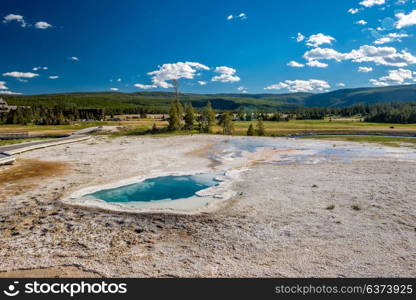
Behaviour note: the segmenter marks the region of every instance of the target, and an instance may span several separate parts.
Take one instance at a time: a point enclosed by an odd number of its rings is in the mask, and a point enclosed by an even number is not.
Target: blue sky
[[[105,91],[116,90],[124,92],[170,90],[170,78],[180,78],[181,91],[200,93],[239,92],[260,93],[313,92],[367,86],[382,86],[414,83],[416,79],[416,5],[414,0],[295,0],[219,1],[177,0],[173,1],[159,0],[148,1],[126,0],[94,0],[48,1],[2,0],[0,11],[0,93],[7,94],[15,93],[30,94],[81,91]]]

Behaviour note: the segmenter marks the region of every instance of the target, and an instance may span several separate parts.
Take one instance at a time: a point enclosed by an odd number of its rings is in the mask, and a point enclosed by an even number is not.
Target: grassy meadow
[[[356,119],[350,119],[330,120],[292,120],[288,122],[275,122],[265,121],[266,136],[279,136],[302,135],[319,134],[323,135],[328,134],[359,134],[390,135],[416,136],[416,124],[397,124],[375,123],[361,122]],[[167,126],[167,121],[148,119],[131,119],[124,121],[86,122],[77,122],[70,125],[52,125],[48,126],[36,125],[0,125],[0,132],[10,132],[27,131],[32,136],[42,135],[45,136],[52,135],[69,134],[81,129],[97,126],[120,126],[124,128],[118,133],[98,133],[101,134],[107,134],[111,136],[136,135],[140,135],[151,129],[154,123],[159,128],[163,128]],[[404,143],[414,144],[416,141],[409,139],[402,138],[372,137],[325,137],[311,137],[313,138],[335,140],[342,140],[358,142],[370,142],[389,145],[398,145]],[[256,121],[248,122],[243,121],[241,122],[234,122],[234,135],[245,135],[250,124],[256,125]],[[186,132],[162,133],[156,136],[167,136],[183,134],[194,134],[199,133],[196,131]],[[0,141],[0,146],[9,144],[18,143],[29,139],[23,140],[8,140]],[[222,133],[221,127],[217,126],[214,129],[214,133]]]

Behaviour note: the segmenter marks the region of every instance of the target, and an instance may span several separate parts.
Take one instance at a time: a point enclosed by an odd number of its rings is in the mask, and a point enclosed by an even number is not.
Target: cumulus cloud
[[[13,95],[21,95],[21,93],[14,92],[7,90],[0,90],[0,94]]]
[[[311,47],[319,47],[320,45],[327,44],[332,44],[332,41],[335,41],[335,38],[331,37],[332,36],[321,34],[323,33],[319,33],[317,34],[311,35],[306,42],[306,46],[307,45]]]
[[[119,82],[122,82],[122,78],[119,78],[115,81]]]
[[[399,52],[393,47],[378,47],[366,45],[362,45],[359,49],[355,49],[348,53],[341,53],[333,49],[327,48],[316,48],[306,52],[303,57],[310,62],[312,61],[327,60],[334,60],[339,62],[342,61],[349,60],[360,63],[365,62],[371,62],[377,65],[404,67],[409,65],[416,64],[416,57],[409,52],[403,50]]]
[[[208,85],[207,84],[207,82],[205,81],[198,81],[197,83],[202,86]]]
[[[409,35],[405,33],[390,33],[378,39],[373,43],[378,45],[383,44],[395,42],[402,42],[402,38],[410,37],[409,36]]]
[[[280,82],[276,84],[271,85],[265,88],[267,90],[275,90],[286,89],[290,92],[305,92],[324,91],[330,89],[330,85],[327,81],[314,79],[309,79],[311,80],[285,80],[284,82]]]
[[[70,60],[75,61],[79,61],[79,58],[75,56],[73,56],[69,58]]]
[[[35,28],[40,29],[46,29],[52,27],[52,25],[44,21],[40,21],[36,23],[35,24]]]
[[[179,62],[173,63],[164,64],[157,70],[147,73],[151,78],[152,84],[149,85],[138,83],[133,86],[143,89],[149,89],[158,87],[165,88],[171,88],[172,84],[167,81],[182,79],[180,78],[190,79],[194,79],[195,75],[196,75],[198,70],[209,70],[210,68],[202,64],[195,62]]]
[[[7,72],[2,74],[4,76],[12,77],[17,78],[31,78],[39,76],[40,75],[35,73],[29,72],[20,72],[15,71],[11,72]]]
[[[6,90],[9,88],[6,86],[6,82],[2,81],[0,81],[0,90]]]
[[[358,72],[366,73],[374,71],[373,70],[373,68],[371,67],[364,67],[360,66],[358,69]]]
[[[361,10],[359,8],[350,8],[348,11],[348,13],[352,14],[356,14]]]
[[[359,3],[359,4],[365,7],[372,7],[376,5],[381,5],[385,4],[386,0],[364,0]]]
[[[370,81],[373,85],[378,86],[398,85],[405,84],[409,84],[408,80],[415,81],[416,81],[414,74],[411,70],[399,68],[401,69],[391,70],[388,71],[388,75],[381,77],[378,79],[370,79]]]
[[[305,40],[305,36],[301,33],[297,33],[296,41],[299,42],[303,42],[301,41]]]
[[[0,94],[14,95],[19,94],[21,93],[18,93],[10,91],[6,85],[6,82],[2,81],[0,81]]]
[[[335,84],[339,87],[345,87],[346,86],[345,83],[340,82],[340,83]]]
[[[356,22],[356,24],[360,25],[364,25],[363,26],[367,24],[367,21],[363,20],[360,20]]]
[[[309,67],[326,68],[328,67],[328,64],[320,62],[320,61],[315,60],[311,60],[306,63]]]
[[[20,24],[21,27],[27,27],[28,25],[25,21],[23,16],[14,14],[9,14],[3,18],[3,23],[8,23],[14,21]]]
[[[115,87],[109,89],[112,91],[119,91],[119,89],[117,88],[113,88]]]
[[[55,80],[53,79],[59,79],[59,76],[55,75],[51,75],[53,76],[49,76],[49,79]]]
[[[214,71],[215,72],[221,74],[215,76],[211,79],[212,81],[227,82],[236,82],[240,81],[240,77],[239,77],[235,75],[236,71],[235,69],[225,66],[219,66],[221,67],[216,67]]]
[[[300,68],[304,67],[304,64],[302,64],[298,62],[294,61],[290,61],[287,65],[288,66],[296,68]]]
[[[395,24],[395,26],[398,30],[399,29],[410,26],[416,25],[416,10],[414,10],[408,14],[403,13],[399,13],[395,14],[396,18],[398,18],[398,20]]]

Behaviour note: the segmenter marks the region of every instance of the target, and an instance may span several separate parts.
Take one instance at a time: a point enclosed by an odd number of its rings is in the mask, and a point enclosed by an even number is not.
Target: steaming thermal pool
[[[147,202],[163,200],[172,200],[188,198],[194,196],[197,192],[219,184],[215,179],[215,174],[198,174],[196,175],[172,176],[165,176],[146,179],[140,182],[114,188],[101,190],[84,196],[85,197],[90,197],[108,202],[124,203],[129,202]]]

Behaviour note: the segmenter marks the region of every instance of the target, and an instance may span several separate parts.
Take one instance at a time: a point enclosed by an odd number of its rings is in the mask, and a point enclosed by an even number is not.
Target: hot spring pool
[[[118,203],[141,202],[145,202],[182,199],[193,197],[199,191],[209,188],[218,184],[215,178],[218,174],[199,174],[195,175],[169,176],[150,178],[140,182],[109,189],[102,190],[92,193],[84,195],[83,198],[96,199],[102,200],[106,202]]]

